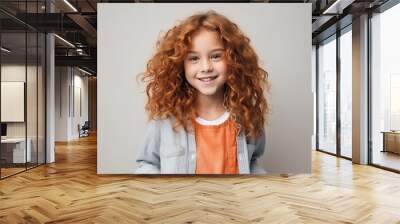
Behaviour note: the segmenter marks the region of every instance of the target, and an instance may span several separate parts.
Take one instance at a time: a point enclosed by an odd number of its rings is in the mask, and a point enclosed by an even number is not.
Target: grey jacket
[[[164,119],[162,120],[153,120],[148,123],[147,132],[145,136],[144,142],[139,148],[136,161],[137,165],[136,174],[194,174],[196,167],[196,145],[194,133],[186,132],[182,127],[176,132],[173,131],[171,119]],[[247,139],[241,131],[237,137],[237,153],[239,174],[259,173],[266,173],[263,169],[257,165],[257,159],[263,155],[265,146],[265,134],[263,130],[262,134],[257,140]]]

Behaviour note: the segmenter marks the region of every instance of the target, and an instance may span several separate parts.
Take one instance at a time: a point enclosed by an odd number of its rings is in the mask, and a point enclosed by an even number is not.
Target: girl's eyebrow
[[[208,53],[212,53],[218,51],[223,51],[226,49],[222,48],[217,48],[212,50]],[[190,50],[189,52],[188,50],[188,54],[193,53],[193,54],[197,54],[200,52]]]

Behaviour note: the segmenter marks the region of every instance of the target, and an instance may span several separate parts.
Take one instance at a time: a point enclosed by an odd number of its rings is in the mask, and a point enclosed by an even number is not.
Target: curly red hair
[[[245,134],[249,137],[255,138],[261,134],[269,108],[264,92],[268,87],[267,72],[259,66],[257,55],[250,45],[250,41],[237,26],[224,16],[212,11],[193,15],[169,30],[157,43],[157,51],[147,63],[147,70],[142,75],[142,81],[147,82],[146,91],[148,99],[146,106],[150,119],[156,119],[175,118],[174,130],[181,125],[185,130],[189,130],[196,115],[195,105],[196,91],[187,81],[184,74],[184,59],[190,48],[193,34],[200,29],[206,29],[218,33],[224,45],[226,62],[228,69],[228,76],[225,91],[224,106],[229,110],[231,117]]]

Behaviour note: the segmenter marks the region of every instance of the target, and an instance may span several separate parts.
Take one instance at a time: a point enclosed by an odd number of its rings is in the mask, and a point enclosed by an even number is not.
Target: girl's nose
[[[213,70],[212,68],[212,64],[211,64],[210,60],[203,60],[201,70],[202,73],[207,73],[212,71]]]

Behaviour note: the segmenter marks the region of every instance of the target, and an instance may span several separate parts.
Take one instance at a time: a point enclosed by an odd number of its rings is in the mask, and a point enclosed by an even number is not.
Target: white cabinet
[[[6,139],[2,139],[1,142],[2,146],[9,147],[13,148],[12,149],[12,163],[20,163],[31,162],[32,160],[32,155],[31,150],[32,146],[32,142],[30,138],[27,139],[27,143],[26,152],[25,149],[25,138],[8,138]],[[27,159],[27,161],[24,160]]]

